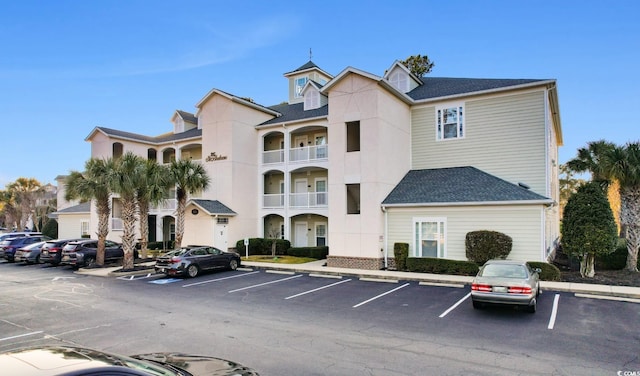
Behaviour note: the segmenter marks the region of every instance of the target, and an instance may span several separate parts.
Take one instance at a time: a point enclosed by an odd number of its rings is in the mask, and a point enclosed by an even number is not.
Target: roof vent
[[[518,184],[519,186],[528,190],[530,189],[530,186],[524,183],[520,182],[518,182]]]

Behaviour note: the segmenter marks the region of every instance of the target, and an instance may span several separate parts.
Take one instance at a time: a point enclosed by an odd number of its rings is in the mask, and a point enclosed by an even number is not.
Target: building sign
[[[218,161],[227,159],[227,156],[219,155],[216,154],[216,152],[212,152],[209,156],[206,157],[206,162]]]

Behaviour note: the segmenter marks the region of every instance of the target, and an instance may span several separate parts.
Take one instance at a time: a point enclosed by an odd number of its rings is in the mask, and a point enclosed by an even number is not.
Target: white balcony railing
[[[284,152],[284,149],[265,151],[262,154],[262,160],[263,164],[282,163],[284,162]]]
[[[285,195],[283,194],[267,194],[263,195],[263,207],[266,208],[283,208],[285,204]]]
[[[326,144],[324,145],[319,145],[311,146],[296,148],[291,148],[289,155],[290,161],[295,162],[317,160],[328,159],[328,149]]]
[[[119,231],[124,229],[123,224],[123,220],[120,218],[111,218],[111,229],[117,231]]]
[[[289,195],[289,206],[293,208],[316,208],[327,207],[328,203],[328,192],[308,192],[306,193],[294,193]]]
[[[166,199],[157,204],[152,204],[150,207],[151,210],[160,211],[173,211],[176,209],[177,205],[177,200],[175,199]]]

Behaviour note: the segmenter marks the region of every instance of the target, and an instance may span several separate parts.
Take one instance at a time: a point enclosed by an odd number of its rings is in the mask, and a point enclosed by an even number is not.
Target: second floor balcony
[[[288,204],[290,208],[328,208],[328,192],[306,192],[304,193],[292,193],[287,195],[283,194],[267,194],[263,195],[263,208],[284,208],[287,203],[285,199],[288,195]]]
[[[317,145],[291,148],[288,154],[289,162],[306,162],[318,160],[326,160],[328,157],[328,145],[324,144],[325,145]],[[285,149],[278,149],[276,150],[263,151],[262,156],[262,163],[267,164],[284,163],[285,155]]]

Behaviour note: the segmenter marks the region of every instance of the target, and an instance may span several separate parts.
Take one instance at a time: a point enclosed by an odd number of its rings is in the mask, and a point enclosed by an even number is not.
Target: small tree
[[[282,235],[280,231],[280,230],[273,226],[271,226],[269,230],[267,235],[271,241],[271,249],[272,257],[275,258],[276,256],[277,244],[278,240]]]
[[[578,188],[577,192],[570,197],[565,208],[562,230],[562,244],[564,253],[578,257],[580,261],[580,272],[583,277],[592,278],[595,274],[595,255],[607,255],[615,250],[617,239],[617,229],[609,203],[600,184],[596,182],[591,182]]]
[[[408,68],[410,72],[419,77],[421,77],[426,74],[430,73],[435,64],[435,63],[431,61],[427,55],[422,56],[418,54],[419,55],[413,55],[402,61],[402,64]]]

